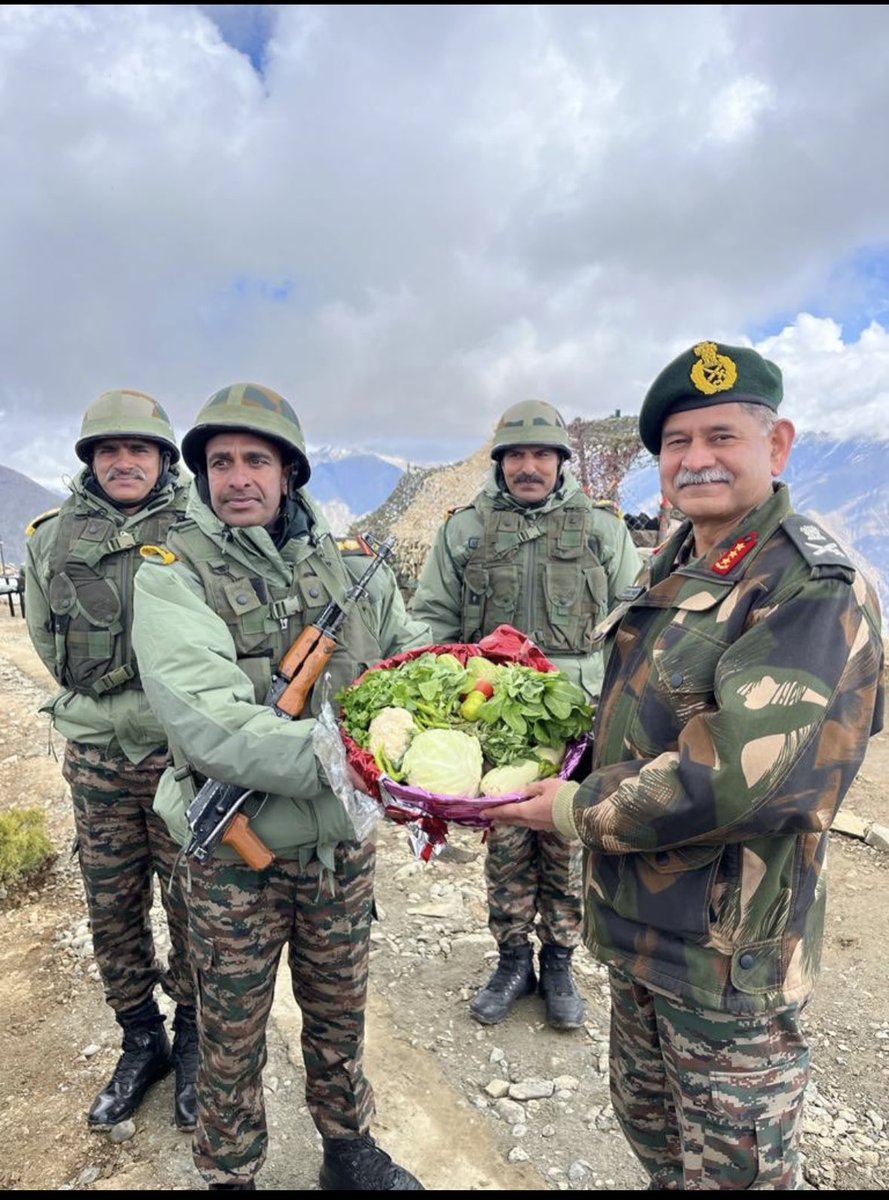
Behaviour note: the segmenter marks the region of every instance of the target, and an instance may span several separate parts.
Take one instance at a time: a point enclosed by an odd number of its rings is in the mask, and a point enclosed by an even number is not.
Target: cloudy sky
[[[546,397],[569,419],[637,412],[647,385],[671,357],[701,338],[758,346],[785,370],[785,411],[801,429],[889,435],[889,11],[887,5],[178,5],[5,5],[0,8],[0,232],[3,272],[0,290],[0,462],[52,487],[77,464],[72,448],[85,407],[104,389],[133,386],[165,404],[180,436],[216,388],[244,379],[269,384],[294,403],[311,446],[366,447],[424,462],[453,460],[480,447],[505,406],[528,397]]]

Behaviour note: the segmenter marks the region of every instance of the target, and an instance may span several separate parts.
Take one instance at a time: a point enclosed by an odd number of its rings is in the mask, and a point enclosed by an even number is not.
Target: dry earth
[[[590,1009],[587,1029],[560,1035],[546,1027],[540,998],[527,998],[504,1025],[483,1029],[468,1017],[467,1000],[491,970],[492,943],[486,931],[480,834],[452,827],[448,853],[423,866],[412,855],[405,830],[386,822],[377,828],[380,853],[377,889],[381,920],[375,928],[368,1033],[369,1072],[378,1094],[377,1136],[433,1190],[637,1190],[645,1183],[609,1111],[605,1060],[608,1014],[603,973],[582,951],[577,972]],[[191,1163],[188,1137],[172,1127],[170,1079],[154,1088],[125,1141],[86,1131],[85,1111],[117,1061],[118,1033],[95,977],[79,877],[68,852],[72,829],[69,798],[38,707],[52,684],[30,647],[23,620],[0,611],[0,671],[4,716],[0,736],[0,808],[42,805],[59,855],[47,876],[0,899],[0,1007],[5,1035],[0,1076],[0,1187],[10,1190],[187,1190],[203,1187]],[[823,973],[807,1019],[815,1060],[804,1138],[808,1187],[815,1189],[884,1190],[889,1186],[889,994],[889,852],[834,830],[831,836],[831,896]],[[262,1189],[317,1189],[318,1141],[303,1104],[298,1013],[282,979],[270,1025],[265,1091],[270,1124],[270,1158],[259,1179]],[[889,826],[889,736],[876,737],[843,813]]]

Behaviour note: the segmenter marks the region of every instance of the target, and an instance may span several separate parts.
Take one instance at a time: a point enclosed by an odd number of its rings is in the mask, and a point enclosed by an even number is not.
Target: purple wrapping
[[[421,788],[396,782],[386,775],[380,777],[380,782],[392,799],[402,806],[464,826],[474,828],[487,828],[491,822],[480,815],[481,810],[521,801],[525,798],[521,792],[510,793],[499,796],[468,798],[429,793]],[[591,741],[591,735],[585,735],[569,745],[559,773],[560,778],[568,779],[580,762],[584,752]]]

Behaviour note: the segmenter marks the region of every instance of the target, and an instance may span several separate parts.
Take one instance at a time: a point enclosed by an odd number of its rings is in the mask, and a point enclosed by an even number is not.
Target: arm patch
[[[852,584],[856,569],[841,546],[816,521],[802,514],[792,514],[782,521],[782,528],[810,567],[812,578],[841,578]]]
[[[39,526],[47,520],[56,516],[60,511],[60,507],[55,507],[42,513],[31,520],[31,521],[26,527],[25,532],[27,537],[31,537]]]
[[[346,555],[358,555],[373,556],[374,551],[365,538],[358,536],[350,536],[336,539],[337,546],[341,554]]]

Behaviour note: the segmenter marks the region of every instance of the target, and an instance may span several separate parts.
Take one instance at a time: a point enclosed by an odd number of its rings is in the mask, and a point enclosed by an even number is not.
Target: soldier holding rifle
[[[303,629],[318,621],[331,600],[343,601],[368,564],[365,556],[343,556],[304,486],[311,473],[299,420],[287,401],[267,387],[243,383],[221,389],[205,404],[182,443],[183,457],[196,478],[187,513],[138,575],[134,636],[147,695],[169,735],[174,764],[161,781],[155,805],[183,847],[192,839],[186,813],[207,778],[255,790],[243,807],[255,836],[272,854],[267,867],[252,866],[226,841],[205,861],[190,856],[189,933],[198,978],[200,1045],[195,1163],[211,1190],[253,1190],[268,1147],[262,1088],[266,1028],[280,954],[286,945],[294,995],[302,1012],[307,1105],[323,1141],[322,1190],[424,1190],[411,1173],[391,1160],[369,1134],[375,1095],[362,1067],[375,856],[373,841],[358,841],[344,805],[334,794],[314,752],[312,734],[321,700],[319,686],[309,691],[302,715],[284,721],[267,702],[276,668]],[[325,664],[334,692],[376,661],[431,641],[429,628],[407,617],[392,571],[383,565],[351,608]]]

